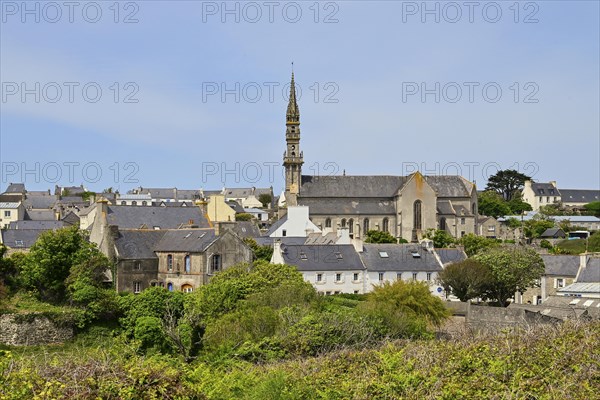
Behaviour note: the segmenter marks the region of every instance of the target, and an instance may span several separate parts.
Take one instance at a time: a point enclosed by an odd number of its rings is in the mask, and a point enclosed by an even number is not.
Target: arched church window
[[[327,228],[331,228],[331,220],[332,219],[328,218],[325,221],[325,227]]]
[[[416,229],[422,229],[422,203],[419,199],[414,202],[413,209],[413,228]]]
[[[367,218],[366,217],[363,221],[363,234],[367,235],[366,234],[369,230],[369,219]]]
[[[385,232],[389,232],[389,222],[388,218],[384,218],[383,221],[382,226],[382,230]]]

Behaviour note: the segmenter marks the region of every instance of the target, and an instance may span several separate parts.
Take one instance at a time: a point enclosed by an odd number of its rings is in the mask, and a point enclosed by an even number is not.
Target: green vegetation
[[[595,201],[584,205],[584,207],[589,215],[592,215],[600,218],[600,201]]]
[[[238,221],[251,221],[253,217],[252,216],[251,214],[247,213],[238,213],[236,214],[235,215],[235,220]]]
[[[250,247],[253,252],[254,258],[256,260],[270,261],[272,257],[273,251],[273,247],[265,245],[262,246],[257,244],[257,242],[252,238],[248,237],[243,239],[246,244]]]
[[[443,230],[436,230],[430,229],[425,233],[424,237],[432,240],[433,242],[434,248],[445,248],[453,246],[456,242],[453,236],[447,232]]]
[[[588,239],[581,239],[569,240],[567,239],[557,242],[554,248],[554,252],[560,254],[570,254],[575,255],[583,253],[587,251],[590,252],[600,252],[600,231],[593,233]]]
[[[369,230],[366,235],[365,243],[399,243],[394,236],[387,232],[375,230]]]
[[[531,331],[482,336],[463,335],[449,341],[413,340],[393,341],[370,349],[340,350],[317,357],[259,364],[246,361],[238,361],[222,364],[199,362],[184,365],[178,357],[158,354],[140,354],[136,346],[99,329],[84,335],[73,343],[60,346],[29,349],[0,350],[0,398],[17,400],[39,398],[170,399],[397,399],[541,399],[552,400],[597,398],[600,387],[597,343],[600,339],[600,323],[567,323],[556,326],[545,326]]]
[[[463,246],[465,252],[468,257],[471,257],[484,250],[490,248],[497,246],[498,242],[494,239],[487,238],[470,233],[466,235],[459,239],[459,243]]]
[[[451,264],[438,274],[438,280],[441,286],[443,286],[447,293],[451,293],[464,302],[480,297],[484,296],[488,287],[492,281],[491,270],[476,260],[472,259],[468,259],[461,262]]]
[[[531,211],[532,207],[527,203],[522,200],[520,193],[518,191],[513,194],[510,200],[506,200],[501,194],[494,190],[487,190],[478,196],[478,209],[480,214],[497,218],[501,216],[512,215],[520,215],[527,211]]]
[[[526,180],[530,180],[532,178],[515,170],[499,170],[496,174],[489,177],[486,190],[493,190],[502,196],[506,201],[510,201],[519,190],[522,189]]]
[[[258,199],[261,203],[264,208],[268,208],[270,205],[272,201],[272,197],[271,194],[265,193],[259,195]]]

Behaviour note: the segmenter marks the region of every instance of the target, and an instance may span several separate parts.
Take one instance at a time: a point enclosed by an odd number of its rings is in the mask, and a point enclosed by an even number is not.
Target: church
[[[300,146],[300,114],[296,96],[294,77],[292,72],[289,101],[286,114],[286,150],[283,157],[283,164],[285,172],[285,184],[284,199],[286,206],[309,206],[310,220],[325,232],[336,232],[340,228],[347,228],[352,238],[362,239],[369,230],[385,231],[397,238],[401,238],[413,242],[418,242],[429,229],[441,229],[458,238],[470,233],[476,233],[478,215],[476,185],[460,176],[445,175],[425,176],[418,172],[405,176],[314,176],[302,175],[303,155]]]

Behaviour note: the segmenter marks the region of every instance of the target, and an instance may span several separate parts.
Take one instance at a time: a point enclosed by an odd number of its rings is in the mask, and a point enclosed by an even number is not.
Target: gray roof
[[[414,272],[423,271],[430,272],[441,271],[442,267],[437,260],[434,254],[414,244],[364,244],[364,251],[359,255],[368,271],[410,271]],[[419,254],[419,257],[414,257],[413,252]],[[387,253],[387,257],[383,256]]]
[[[594,294],[600,294],[600,282],[576,282],[569,285],[564,288],[558,290],[559,294],[587,294],[585,293]]]
[[[589,258],[586,267],[582,271],[580,275],[577,279],[577,283],[600,283],[600,258]]]
[[[369,198],[373,197],[380,198],[391,198],[395,196],[400,188],[405,184],[408,178],[401,176],[302,176],[302,184],[300,194],[301,199],[312,197],[331,197],[342,198],[346,197],[355,198]]]
[[[257,198],[262,194],[271,194],[271,188],[225,188],[224,194],[226,198],[245,198],[253,194]]]
[[[346,215],[384,214],[393,215],[395,214],[394,202],[390,199],[362,198],[330,198],[325,201],[320,198],[305,198],[303,197],[298,200],[299,205],[308,206],[310,210],[310,215],[333,215],[337,214]]]
[[[531,187],[534,192],[536,196],[559,196],[561,195],[561,191],[560,191],[550,183],[533,183],[532,182]]]
[[[600,190],[592,190],[570,189],[560,189],[561,197],[561,201],[565,202],[588,203],[596,201],[600,201]]]
[[[360,258],[353,245],[282,245],[283,257],[286,264],[296,266],[299,271],[331,271],[354,270],[363,270],[364,266]]]
[[[203,252],[209,244],[211,244],[216,238],[215,231],[212,229],[182,229],[180,230],[170,230],[165,233],[160,241],[154,246],[154,251],[169,252]]]
[[[42,230],[59,229],[65,226],[64,221],[50,220],[23,220],[19,221],[14,221],[9,224],[9,229],[19,229]]]
[[[464,261],[467,257],[463,250],[458,248],[439,248],[434,250],[439,256],[441,262],[445,265],[451,263],[459,262]]]
[[[437,202],[437,210],[439,214],[448,215],[455,215],[456,213],[455,209],[453,208],[452,203],[448,200],[440,200],[438,201]]]
[[[5,193],[19,193],[21,194],[26,192],[25,184],[23,183],[10,183],[4,192]]]
[[[563,238],[567,236],[566,235],[564,231],[560,228],[549,228],[542,233],[540,237],[543,238],[557,238],[559,237]]]
[[[470,197],[474,185],[462,177],[457,175],[456,176],[450,175],[441,175],[437,176],[433,175],[431,176],[424,176],[427,182],[436,192],[438,197]]]
[[[287,214],[272,224],[267,233],[266,232],[266,236],[270,236],[272,234],[283,224],[287,221]]]
[[[119,235],[115,242],[118,253],[118,257],[121,259],[151,259],[158,258],[154,252],[154,248],[156,245],[162,238],[166,232],[161,230],[125,230],[123,231],[119,231]]]
[[[240,237],[243,238],[249,237],[256,238],[260,236],[260,231],[256,223],[252,221],[238,221],[231,224],[224,225],[224,229],[230,229]]]
[[[304,243],[308,245],[311,244],[334,244],[338,241],[338,237],[336,233],[331,232],[324,235],[321,233],[313,233],[308,235]]]
[[[43,195],[32,195],[28,194],[24,204],[26,208],[41,209],[49,209],[53,207],[57,200],[57,196]]]
[[[155,227],[162,229],[176,229],[184,225],[188,224],[190,220],[200,228],[207,228],[210,226],[198,207],[159,207],[149,206],[145,207],[141,206],[108,206],[107,220],[109,225],[116,225],[121,229],[152,229]]]
[[[237,213],[244,213],[244,208],[237,202],[232,200],[225,202]]]
[[[557,276],[574,277],[576,276],[579,268],[580,260],[579,256],[569,255],[540,255],[543,261],[545,266],[545,275]]]
[[[55,220],[55,213],[53,210],[47,209],[49,210],[41,209],[34,209],[30,210],[26,210],[24,218],[28,220],[38,221],[42,221]]]
[[[173,188],[146,188],[141,187],[128,191],[128,194],[150,194],[153,199],[163,199],[186,200],[194,200],[200,198],[200,191],[194,189],[190,190]]]
[[[166,201],[160,201],[158,202],[153,202],[152,206],[169,207],[187,207],[194,206],[193,202],[189,201],[172,201],[174,202]]]
[[[266,236],[262,236],[254,238],[257,244],[265,246],[273,246],[273,244],[276,240],[280,241],[282,245],[303,245],[307,239],[303,237],[287,237],[273,238]]]
[[[2,240],[4,245],[10,248],[15,249],[23,248],[24,249],[30,248],[36,241],[41,234],[47,230],[33,229],[18,229],[12,230],[2,230]]]

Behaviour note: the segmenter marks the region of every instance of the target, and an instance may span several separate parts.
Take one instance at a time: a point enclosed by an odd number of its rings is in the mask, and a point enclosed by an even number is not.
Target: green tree
[[[522,293],[528,288],[535,286],[538,279],[540,279],[544,272],[544,264],[542,259],[534,250],[517,247],[504,247],[500,248],[492,248],[485,251],[474,256],[474,258],[489,269],[493,278],[492,284],[488,288],[486,297],[497,302],[500,306],[506,306],[509,304],[508,300],[518,291]]]
[[[440,284],[447,292],[451,293],[464,302],[474,298],[483,298],[488,288],[492,283],[492,276],[489,268],[474,259],[468,259],[461,262],[451,264],[438,274],[438,280]]]
[[[507,202],[509,208],[512,215],[520,215],[527,211],[532,211],[532,208],[530,204],[522,200],[522,196],[520,191],[515,191],[512,198]]]
[[[600,218],[600,201],[596,201],[584,205],[584,207],[586,211],[589,215],[593,215]]]
[[[543,215],[538,214],[535,217],[523,222],[523,231],[526,238],[533,239],[538,238],[548,229],[554,227],[555,224],[554,221],[546,219]]]
[[[470,233],[459,239],[459,243],[463,246],[464,250],[468,257],[471,257],[481,251],[498,245],[497,241],[493,239],[487,238]]]
[[[397,239],[388,232],[375,230],[369,230],[366,235],[365,243],[397,243]]]
[[[436,230],[430,229],[423,235],[433,241],[434,248],[446,248],[452,246],[456,241],[454,237],[446,231],[442,230]]]
[[[367,300],[359,305],[360,309],[372,318],[376,318],[382,320],[382,326],[387,336],[392,337],[422,336],[427,333],[427,325],[440,326],[449,315],[449,312],[442,301],[430,293],[428,284],[421,282],[406,282],[402,280],[398,280],[392,283],[387,282],[374,288],[367,296]]]
[[[25,288],[35,291],[40,299],[59,302],[66,300],[66,281],[69,276],[72,266],[85,262],[86,258],[90,256],[91,250],[94,246],[87,241],[77,226],[42,233],[32,247],[21,268],[20,277]]]
[[[532,178],[515,170],[499,170],[496,174],[489,177],[486,190],[493,190],[500,194],[504,199],[508,201],[512,199],[516,191],[522,189],[526,180],[530,180]]]
[[[253,217],[252,216],[251,214],[247,213],[238,213],[236,214],[235,215],[235,220],[238,221],[251,221]]]
[[[511,210],[508,204],[500,194],[493,190],[487,190],[478,195],[478,209],[480,215],[490,216],[496,218],[510,214]]]
[[[249,245],[253,252],[255,260],[261,260],[269,262],[271,259],[273,252],[273,247],[265,245],[258,245],[255,239],[249,237],[243,239],[245,243]]]
[[[264,208],[265,208],[269,207],[272,201],[272,197],[271,194],[267,193],[264,193],[259,195],[258,199],[261,203]]]

